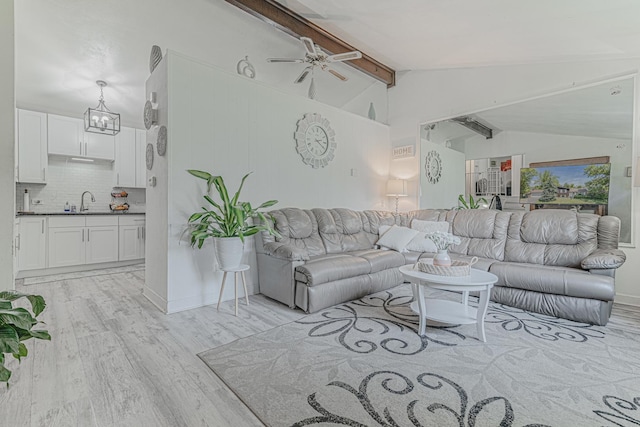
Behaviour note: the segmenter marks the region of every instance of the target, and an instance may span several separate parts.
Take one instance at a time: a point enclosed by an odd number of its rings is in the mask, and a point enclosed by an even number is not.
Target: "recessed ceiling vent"
[[[493,139],[493,130],[489,127],[483,124],[469,116],[461,116],[454,118],[450,119],[450,121],[454,122],[471,130],[483,136],[487,139]]]

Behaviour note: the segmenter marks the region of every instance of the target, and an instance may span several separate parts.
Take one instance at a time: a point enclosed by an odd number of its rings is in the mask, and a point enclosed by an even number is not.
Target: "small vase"
[[[452,261],[449,255],[447,250],[443,250],[438,250],[437,254],[434,256],[433,261],[433,265],[437,266],[450,267],[452,263]]]

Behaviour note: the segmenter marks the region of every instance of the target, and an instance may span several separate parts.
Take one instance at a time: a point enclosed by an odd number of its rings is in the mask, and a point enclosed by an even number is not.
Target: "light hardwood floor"
[[[32,341],[28,343],[30,354],[19,366],[14,360],[10,364],[13,374],[10,389],[0,389],[0,425],[23,426],[54,426],[103,427],[122,426],[148,427],[175,426],[261,426],[260,422],[196,355],[201,352],[301,318],[304,314],[299,310],[293,310],[260,295],[251,296],[249,308],[241,304],[239,317],[233,316],[233,300],[223,303],[218,313],[214,305],[170,315],[161,314],[141,293],[144,280],[144,270],[120,272],[96,272],[93,276],[76,277],[72,275],[55,277],[53,281],[32,280],[18,286],[18,291],[44,295],[48,305],[42,317],[53,337],[52,342]],[[616,305],[609,325],[637,331],[640,324],[640,308]]]
[[[241,304],[238,318],[233,315],[233,301],[223,302],[218,313],[214,305],[170,315],[163,314],[142,295],[144,270],[106,274],[18,286],[18,291],[44,295],[48,306],[41,317],[53,338],[51,342],[28,341],[29,355],[20,365],[12,360],[10,368],[13,372],[10,389],[0,389],[0,426],[7,419],[11,426],[134,426],[138,427],[183,426],[258,426],[263,425],[196,355],[200,352],[298,319],[305,314],[299,310],[294,311],[261,295],[251,296],[249,308]]]

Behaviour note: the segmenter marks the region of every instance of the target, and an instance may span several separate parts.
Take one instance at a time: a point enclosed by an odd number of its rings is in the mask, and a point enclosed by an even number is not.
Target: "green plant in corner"
[[[251,236],[260,231],[266,231],[270,234],[277,235],[276,231],[271,227],[264,214],[258,210],[276,205],[277,200],[270,200],[254,208],[249,202],[238,201],[245,180],[251,173],[247,174],[242,178],[239,188],[231,199],[222,177],[213,175],[208,172],[197,170],[186,170],[190,174],[207,182],[207,193],[204,198],[210,206],[202,208],[202,212],[197,212],[191,215],[188,221],[190,225],[191,245],[201,248],[207,238],[212,237],[222,238],[231,237],[239,237],[243,242],[245,237]],[[212,186],[216,187],[221,203],[216,202],[210,195]],[[253,218],[261,219],[259,224],[253,224]]]
[[[458,196],[459,205],[456,209],[478,209],[482,206],[480,204],[481,202],[487,205],[488,203],[486,199],[482,197],[475,200],[472,195],[469,195],[469,201],[467,201],[462,193]]]
[[[42,323],[35,318],[45,309],[46,305],[44,298],[38,295],[23,294],[10,291],[0,292],[0,382],[8,383],[12,373],[5,365],[5,354],[11,354],[19,361],[28,355],[28,351],[24,341],[32,338],[46,340],[52,339],[46,330],[35,330],[31,329],[38,323]],[[13,301],[21,298],[26,298],[30,303],[33,314],[24,308],[18,307],[13,307]]]

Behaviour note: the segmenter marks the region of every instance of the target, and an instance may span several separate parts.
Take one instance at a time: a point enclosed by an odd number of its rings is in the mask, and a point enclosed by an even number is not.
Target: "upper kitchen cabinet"
[[[136,144],[136,129],[124,127],[121,127],[121,131],[115,137],[116,148],[115,171],[115,186],[128,187],[137,187],[136,176],[137,172],[136,167],[136,157],[137,153]]]
[[[69,156],[84,156],[85,149],[84,138],[84,127],[83,120],[49,114],[48,117],[48,153],[51,154]]]
[[[113,161],[115,157],[115,138],[111,135],[106,135],[84,132],[84,123],[82,119],[72,118],[48,114],[48,153],[54,155],[81,157],[103,160]]]
[[[141,129],[136,129],[136,187],[146,188],[146,131]]]
[[[146,131],[132,128],[122,127],[120,132],[115,138],[116,143],[115,178],[114,186],[137,188],[145,188],[146,184],[146,165],[145,161],[146,151]]]
[[[47,149],[47,114],[43,113],[18,109],[17,112],[17,182],[24,183],[46,184],[48,164]]]

